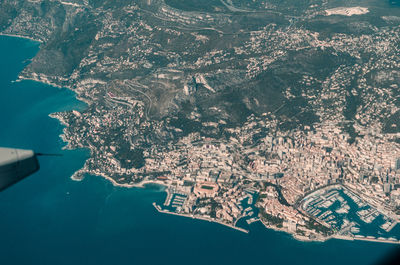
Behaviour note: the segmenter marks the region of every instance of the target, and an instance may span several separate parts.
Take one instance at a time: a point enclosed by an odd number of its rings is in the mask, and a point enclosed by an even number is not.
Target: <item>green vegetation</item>
[[[213,189],[213,187],[205,185],[202,185],[201,187],[202,189],[211,190]]]
[[[226,9],[224,5],[219,0],[203,1],[192,1],[172,0],[166,0],[165,3],[170,6],[181,10],[188,11],[193,11],[210,12],[214,12],[217,10],[222,10],[226,11]]]
[[[279,217],[271,215],[265,212],[265,209],[261,208],[260,209],[260,213],[261,219],[269,224],[273,225],[280,228],[283,226],[283,219]]]
[[[379,178],[375,176],[371,178],[371,182],[374,183],[378,183],[379,179]]]
[[[263,194],[260,194],[258,198],[261,200],[262,199],[267,198],[267,194],[261,193]]]
[[[395,213],[395,214],[399,215],[400,213],[400,206],[397,206],[394,211]]]
[[[332,229],[326,227],[316,221],[312,219],[306,222],[306,228],[313,230],[324,235],[324,236],[328,236],[333,234],[333,233]]]
[[[185,180],[183,185],[186,186],[193,186],[194,184],[194,182],[192,181]]]
[[[199,198],[196,205],[196,208],[201,208],[207,206],[211,206],[211,208],[209,214],[212,218],[215,218],[216,216],[216,211],[221,208],[220,204],[217,203],[214,199],[210,198]]]
[[[132,166],[136,168],[140,168],[144,166],[145,162],[143,155],[143,149],[138,148],[133,150],[131,150],[128,144],[124,144],[119,146],[119,152],[117,152],[116,158],[120,161],[121,165],[122,166],[128,168],[132,167]]]
[[[302,236],[305,236],[305,231],[301,230],[302,229],[297,229],[296,232],[296,234],[298,234]]]

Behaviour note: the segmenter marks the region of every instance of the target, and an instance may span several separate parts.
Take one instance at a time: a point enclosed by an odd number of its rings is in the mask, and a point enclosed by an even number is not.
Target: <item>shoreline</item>
[[[162,182],[153,181],[149,180],[140,182],[141,183],[133,184],[123,184],[119,183],[114,179],[102,173],[94,173],[88,172],[83,168],[75,172],[71,177],[72,180],[77,181],[82,181],[84,177],[80,178],[76,177],[76,175],[81,174],[86,174],[103,178],[110,182],[113,186],[117,187],[126,188],[146,188],[146,186],[151,184],[156,185],[162,186],[163,188],[167,188],[166,184]],[[81,171],[85,171],[86,172],[81,172]]]
[[[334,235],[327,237],[312,239],[299,235],[295,233],[291,233],[281,228],[268,226],[265,222],[259,219],[266,229],[271,229],[275,231],[284,232],[292,236],[293,239],[304,242],[324,242],[332,238],[337,239],[353,241],[357,240],[362,241],[378,242],[383,243],[400,244],[400,240],[396,241],[382,238],[360,237],[355,237],[338,235]],[[81,169],[77,170],[70,178],[75,181],[80,181],[84,178],[84,174],[88,174],[101,177],[111,182],[113,186],[127,188],[145,188],[149,184],[159,185],[165,188],[169,187],[165,183],[155,180],[148,180],[132,184],[123,184],[119,183],[114,179],[103,173],[92,173],[87,170],[84,165]],[[19,82],[25,80],[30,80],[58,88],[65,88],[75,93],[75,98],[79,101],[83,102],[88,105],[92,104],[89,100],[79,97],[79,94],[69,86],[61,86],[52,82],[50,78],[44,75],[40,75],[33,73],[28,73],[26,76],[20,73],[17,80],[14,82]],[[217,223],[248,234],[250,231],[240,227],[234,226],[239,219],[232,225],[214,219],[203,217],[199,217],[188,214],[182,214],[164,210],[154,202],[153,205],[158,212],[180,216]],[[5,36],[24,39],[40,43],[40,44],[44,42],[30,37],[13,34],[0,33],[0,36]],[[68,127],[69,125],[63,121],[54,113],[50,113],[49,116],[58,120],[63,127]],[[61,138],[68,146],[71,142],[60,135]],[[90,151],[92,151],[90,147],[84,147]],[[83,178],[77,178],[80,173]]]
[[[19,38],[25,39],[40,43],[41,45],[43,42],[43,41],[36,39],[35,39],[31,37],[14,34],[8,33],[0,33],[0,36],[5,36]]]
[[[331,239],[345,240],[350,241],[366,241],[380,243],[396,244],[400,244],[400,240],[395,241],[393,240],[382,238],[369,238],[365,236],[358,237],[354,236],[355,237],[340,235],[332,235],[328,237],[321,237],[313,239],[294,233],[290,233],[284,229],[279,228],[270,226],[260,219],[258,221],[262,223],[265,228],[268,229],[279,232],[283,232],[291,236],[294,240],[302,242],[325,242]],[[200,220],[221,224],[222,225],[248,234],[250,231],[243,228],[232,225],[216,220],[204,217],[199,217],[188,214],[177,213],[166,210],[161,209],[161,207],[154,202],[153,203],[154,208],[160,213],[168,214]],[[165,188],[169,187],[164,183],[157,182],[148,180],[149,181],[144,181],[137,184],[120,184],[110,177],[100,174],[99,176],[104,178],[110,181],[113,185],[117,187],[132,188],[146,188],[146,185],[153,184],[161,186]],[[81,181],[78,179],[72,179],[76,181]]]
[[[187,214],[182,214],[173,212],[166,210],[161,209],[161,207],[154,202],[152,204],[156,210],[160,213],[169,214],[184,217],[211,222],[213,223],[217,223],[222,225],[236,230],[248,234],[250,231],[236,226],[221,222],[222,221],[214,220],[209,218],[203,217],[199,217]]]
[[[262,220],[260,218],[259,222],[260,221],[266,229],[270,229],[277,232],[283,232],[291,236],[292,239],[297,241],[304,242],[323,242],[327,241],[327,239],[323,239],[321,238],[317,240],[318,239],[310,239],[304,236],[296,234],[289,233],[289,232],[281,228],[276,227],[272,226],[269,225]]]
[[[305,242],[320,242],[322,243],[327,241],[331,239],[343,240],[352,241],[366,241],[378,243],[395,244],[400,244],[400,240],[391,240],[387,238],[380,238],[361,236],[351,236],[341,235],[335,234],[328,237],[322,237],[314,239],[311,239],[307,237],[301,235],[289,233],[289,232],[283,229],[275,227],[270,226],[260,219],[259,221],[263,224],[266,229],[271,229],[275,231],[288,233],[287,234],[292,236],[293,239],[298,241]]]

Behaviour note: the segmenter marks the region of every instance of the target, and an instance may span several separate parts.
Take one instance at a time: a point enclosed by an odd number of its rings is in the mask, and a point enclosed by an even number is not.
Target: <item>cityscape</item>
[[[62,123],[61,140],[65,150],[90,150],[82,168],[72,174],[72,180],[81,181],[88,175],[102,177],[116,186],[130,188],[145,188],[154,184],[162,186],[166,194],[164,203],[154,202],[154,210],[157,215],[169,214],[217,223],[245,233],[252,233],[252,224],[258,222],[267,228],[284,232],[301,241],[356,240],[399,244],[400,236],[392,232],[400,220],[400,19],[398,6],[389,1],[351,2],[342,0],[274,1],[209,0],[205,1],[151,0],[126,1],[52,0],[23,1],[8,0],[0,2],[0,34],[25,38],[40,42],[40,51],[31,59],[27,59],[15,82],[30,80],[73,91],[77,99],[86,104],[84,108],[53,111],[49,116]]]
[[[357,133],[364,136],[349,144],[350,136],[345,134],[333,122],[304,128],[300,131],[285,133],[276,130],[276,123],[269,113],[265,113],[262,118],[250,117],[243,127],[226,129],[230,136],[227,142],[193,133],[175,143],[159,148],[155,146],[144,152],[144,166],[138,169],[124,167],[114,156],[115,147],[110,146],[108,154],[96,160],[89,160],[83,168],[72,177],[79,180],[84,174],[102,174],[116,185],[129,187],[142,186],[149,183],[156,183],[166,187],[167,196],[164,205],[154,205],[158,211],[216,222],[247,232],[238,222],[245,220],[249,223],[259,220],[267,227],[288,232],[299,240],[317,240],[321,241],[331,238],[354,240],[367,240],[398,243],[398,238],[390,236],[390,231],[398,222],[400,215],[400,146],[392,140],[397,136],[389,134],[384,136],[379,133],[379,128],[360,129]],[[377,229],[387,233],[387,237],[359,234],[359,226],[374,223]],[[351,203],[357,205],[358,222],[347,219]],[[330,208],[334,203],[338,203],[335,215]],[[77,111],[69,113],[70,117],[80,117]],[[103,148],[92,145],[95,150]],[[71,136],[63,135],[67,140]]]

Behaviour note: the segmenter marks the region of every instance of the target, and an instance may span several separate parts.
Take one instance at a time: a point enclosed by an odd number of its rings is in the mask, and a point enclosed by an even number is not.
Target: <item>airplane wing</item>
[[[0,147],[0,191],[1,191],[30,175],[39,170],[39,165],[38,160],[35,153],[31,150],[18,149],[10,148],[6,148]]]

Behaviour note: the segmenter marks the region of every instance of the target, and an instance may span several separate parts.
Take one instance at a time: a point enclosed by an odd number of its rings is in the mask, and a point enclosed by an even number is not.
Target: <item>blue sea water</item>
[[[394,6],[400,6],[400,0],[389,0],[389,4],[390,4]]]
[[[141,264],[145,265],[158,264],[323,264],[373,264],[395,248],[389,244],[333,240],[323,243],[307,243],[294,240],[287,234],[266,229],[259,223],[251,224],[251,233],[245,234],[217,224],[159,213],[150,204],[155,201],[161,204],[166,194],[157,186],[145,189],[130,189],[113,187],[110,183],[99,177],[89,176],[79,183],[70,179],[71,174],[82,166],[89,153],[85,150],[65,151],[61,149],[65,144],[59,137],[63,127],[55,120],[48,117],[51,112],[70,109],[83,109],[85,105],[77,101],[72,92],[31,81],[13,83],[18,74],[39,49],[38,44],[29,40],[0,36],[0,146],[10,146],[34,149],[41,152],[54,153],[63,153],[63,157],[40,157],[41,167],[40,171],[0,194],[0,265],[29,264],[41,265],[84,264]]]

